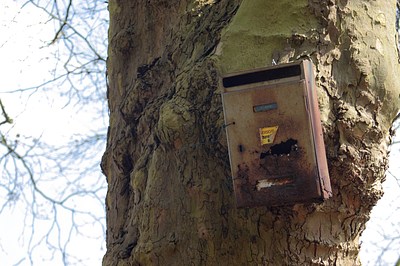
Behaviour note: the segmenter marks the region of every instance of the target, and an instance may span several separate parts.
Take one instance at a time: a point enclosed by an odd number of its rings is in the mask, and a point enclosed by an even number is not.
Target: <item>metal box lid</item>
[[[222,83],[224,90],[222,97],[230,161],[237,207],[268,206],[289,205],[299,203],[318,202],[331,197],[331,189],[325,151],[312,66],[311,61],[303,61],[298,63],[284,64],[271,67],[231,74],[222,78]]]

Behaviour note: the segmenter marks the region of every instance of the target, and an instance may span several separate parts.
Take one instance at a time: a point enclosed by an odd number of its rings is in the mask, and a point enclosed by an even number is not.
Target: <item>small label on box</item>
[[[269,127],[259,128],[260,139],[261,145],[272,144],[274,141],[278,128],[278,126],[273,126],[275,127]]]

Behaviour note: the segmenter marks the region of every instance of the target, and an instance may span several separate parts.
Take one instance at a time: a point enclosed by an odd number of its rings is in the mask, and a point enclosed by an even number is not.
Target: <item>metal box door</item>
[[[331,191],[317,99],[311,62],[304,61],[299,63],[287,64],[233,74],[223,77],[222,82],[224,88],[223,99],[224,112],[231,168],[237,207],[272,206],[321,201],[331,196]]]

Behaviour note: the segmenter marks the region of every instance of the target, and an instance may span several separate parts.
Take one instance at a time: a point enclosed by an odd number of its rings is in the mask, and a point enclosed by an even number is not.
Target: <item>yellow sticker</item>
[[[273,143],[278,129],[278,126],[273,126],[275,127],[271,127],[259,128],[260,138],[261,145],[264,145]]]

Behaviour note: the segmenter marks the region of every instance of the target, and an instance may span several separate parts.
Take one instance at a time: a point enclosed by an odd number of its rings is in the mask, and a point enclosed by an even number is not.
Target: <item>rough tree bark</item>
[[[387,164],[387,147],[390,135],[390,127],[399,105],[399,86],[394,82],[399,70],[395,31],[395,0],[378,1],[316,0],[214,0],[137,0],[110,0],[109,58],[108,64],[110,123],[107,148],[102,161],[102,169],[107,177],[109,188],[106,201],[107,211],[107,252],[103,261],[105,265],[358,265],[359,239],[372,207],[382,194],[381,184]],[[271,65],[272,59],[280,63],[299,60],[308,57],[314,63],[322,121],[333,190],[333,198],[322,204],[295,205],[287,207],[235,209],[218,79],[223,73]]]

